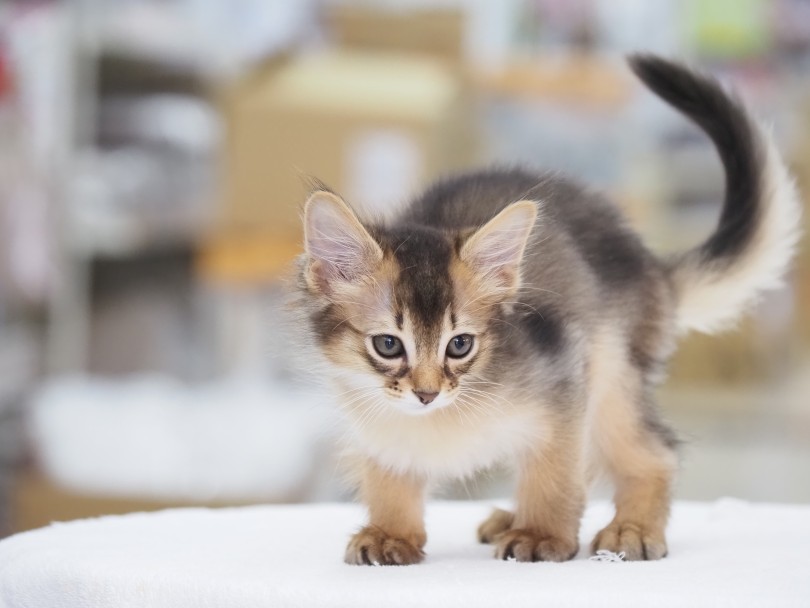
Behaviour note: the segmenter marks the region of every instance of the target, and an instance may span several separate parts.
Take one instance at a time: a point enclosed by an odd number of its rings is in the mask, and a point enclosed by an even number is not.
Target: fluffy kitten
[[[799,203],[771,137],[713,79],[652,56],[634,56],[629,65],[650,89],[698,124],[715,143],[726,170],[726,195],[718,228],[705,243],[681,255],[663,260],[648,251],[612,203],[560,176],[517,170],[486,170],[442,180],[413,201],[392,222],[365,222],[337,195],[323,188],[313,193],[304,207],[305,254],[300,258],[297,303],[307,325],[300,330],[321,350],[350,429],[345,438],[354,455],[360,493],[369,510],[369,524],[351,538],[344,559],[351,564],[411,564],[421,561],[426,540],[422,507],[427,483],[467,475],[504,458],[515,463],[519,476],[515,512],[497,511],[478,529],[480,541],[493,543],[498,559],[561,561],[575,557],[588,482],[602,471],[615,481],[615,517],[594,539],[591,550],[623,551],[630,560],[659,559],[667,554],[665,531],[677,461],[675,437],[656,412],[652,394],[679,336],[690,330],[712,332],[730,325],[761,292],[779,285],[798,238]]]

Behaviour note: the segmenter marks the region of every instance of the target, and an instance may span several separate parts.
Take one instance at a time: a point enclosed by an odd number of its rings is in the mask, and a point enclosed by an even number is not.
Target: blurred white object
[[[143,497],[168,500],[253,499],[285,501],[306,497],[317,471],[322,433],[329,423],[318,400],[281,386],[237,381],[228,381],[191,388],[163,376],[144,376],[127,380],[104,380],[75,376],[51,381],[34,396],[29,422],[36,455],[44,472],[57,482],[75,491],[112,496]]]
[[[293,45],[303,39],[314,21],[314,0],[291,2],[284,0],[182,0],[173,2],[85,2],[90,6],[86,16],[91,22],[87,30],[87,43],[109,52],[163,63],[213,77],[237,73],[249,65]]]
[[[594,3],[596,28],[604,45],[614,52],[627,53],[641,50],[666,55],[678,55],[683,50],[682,28],[672,27],[672,23],[677,23],[684,9],[678,3],[670,1],[658,2],[650,2],[646,0],[598,0]]]
[[[404,193],[413,191],[421,176],[426,173],[424,166],[425,160],[419,145],[414,136],[406,130],[388,129],[368,129],[357,132],[349,141],[346,152],[346,175],[344,179],[347,186],[346,196],[361,208],[377,217],[386,214],[397,203]]]
[[[106,97],[99,107],[101,130],[104,137],[113,139],[165,144],[173,146],[190,154],[214,154],[221,144],[222,119],[211,103],[200,98],[188,95],[163,93],[138,96],[112,95]]]

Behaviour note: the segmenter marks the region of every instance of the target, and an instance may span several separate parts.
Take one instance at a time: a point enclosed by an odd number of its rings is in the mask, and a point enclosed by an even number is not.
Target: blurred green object
[[[749,57],[763,54],[771,48],[772,39],[769,0],[685,0],[683,13],[686,38],[697,53],[703,56],[723,58],[728,59]]]

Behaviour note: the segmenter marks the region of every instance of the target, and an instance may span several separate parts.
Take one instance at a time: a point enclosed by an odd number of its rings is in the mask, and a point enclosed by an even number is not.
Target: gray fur
[[[614,478],[631,492],[648,483],[658,489],[641,521],[629,523],[650,532],[635,560],[667,553],[662,527],[666,521],[676,438],[656,411],[653,395],[675,346],[679,328],[690,324],[678,318],[680,301],[696,285],[705,289],[708,280],[716,280],[719,267],[747,269],[760,256],[762,223],[791,227],[789,220],[778,225],[764,186],[766,149],[755,122],[750,120],[740,104],[725,94],[716,81],[655,57],[635,57],[631,66],[648,86],[704,128],[718,148],[728,174],[729,187],[718,229],[705,243],[683,257],[663,261],[647,249],[612,202],[565,177],[517,168],[484,170],[449,177],[434,184],[387,223],[365,222],[358,236],[356,220],[347,220],[334,242],[353,238],[354,251],[369,251],[394,265],[389,292],[378,297],[389,309],[391,333],[403,329],[403,317],[411,320],[417,356],[396,361],[381,360],[347,335],[363,336],[363,315],[307,280],[309,269],[329,261],[301,258],[297,308],[308,325],[299,332],[314,337],[314,345],[330,352],[325,373],[338,379],[349,364],[340,359],[362,352],[351,371],[376,375],[398,398],[410,381],[413,392],[441,390],[475,393],[485,389],[496,421],[498,402],[526,404],[549,413],[546,430],[567,437],[584,437],[583,452],[597,443]],[[506,209],[519,210],[527,220],[522,235],[531,229],[521,258],[519,287],[485,306],[486,324],[475,338],[481,349],[466,362],[445,362],[439,388],[416,386],[428,376],[418,370],[422,354],[441,350],[448,317],[454,329],[463,305],[453,292],[455,266],[464,265],[464,245],[499,220],[493,219]],[[407,441],[395,462],[378,462],[402,474],[433,475],[407,453]],[[622,512],[598,537],[594,547],[621,547]],[[560,457],[575,474],[579,447]],[[512,203],[532,200],[539,210],[533,227],[526,206]],[[329,211],[338,219],[352,213],[339,206]],[[368,290],[381,289],[376,278],[367,283]],[[780,253],[770,267],[787,264]],[[771,155],[772,174],[781,165]],[[748,297],[743,289],[737,292],[739,302]],[[392,457],[384,444],[376,449]],[[460,475],[472,471],[449,467]],[[468,462],[483,463],[472,454]],[[579,482],[571,480],[573,493]]]

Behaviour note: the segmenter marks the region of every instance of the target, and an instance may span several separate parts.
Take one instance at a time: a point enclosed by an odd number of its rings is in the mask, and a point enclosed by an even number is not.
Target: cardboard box
[[[274,67],[227,92],[224,97],[228,134],[225,164],[225,192],[219,216],[219,231],[231,234],[257,234],[287,242],[300,241],[300,209],[309,188],[307,178],[314,177],[329,185],[353,204],[383,213],[438,175],[471,164],[475,147],[462,78],[452,66],[439,60],[408,55],[341,52],[303,56]]]
[[[326,19],[327,28],[338,44],[344,49],[375,50],[420,53],[451,61],[462,62],[464,54],[464,42],[466,23],[465,12],[458,7],[396,6],[373,6],[342,3],[328,7]]]

